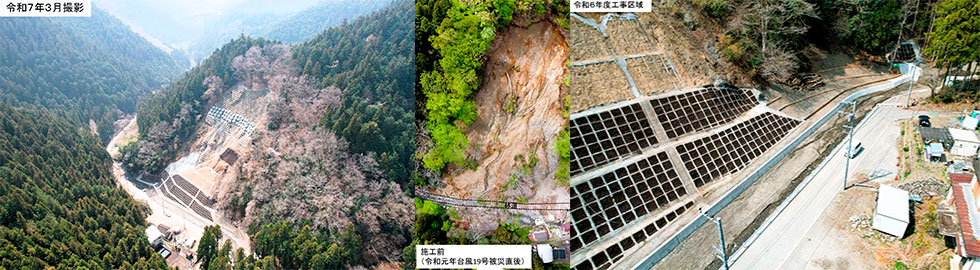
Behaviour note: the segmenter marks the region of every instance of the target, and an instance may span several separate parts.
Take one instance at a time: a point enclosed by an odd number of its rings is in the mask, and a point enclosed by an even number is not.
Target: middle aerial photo
[[[570,228],[568,183],[569,177],[568,89],[570,85],[567,62],[568,12],[569,3],[565,1],[497,1],[421,0],[416,2],[416,88],[417,162],[415,178],[416,244],[513,244],[534,245],[534,269],[568,269]]]

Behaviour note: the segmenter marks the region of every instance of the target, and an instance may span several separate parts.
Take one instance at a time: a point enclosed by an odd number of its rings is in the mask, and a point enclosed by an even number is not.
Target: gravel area
[[[569,47],[569,60],[573,62],[592,59],[606,59],[612,57],[612,53],[605,41],[605,39],[598,30],[574,18],[570,18],[571,25],[570,33],[567,40]]]
[[[908,191],[912,194],[924,197],[929,196],[942,196],[946,194],[950,187],[950,184],[933,178],[927,179],[907,182],[898,186],[898,188]]]
[[[653,95],[665,92],[668,90],[680,88],[680,84],[677,80],[674,74],[663,68],[663,64],[657,61],[662,58],[658,56],[650,56],[643,58],[635,58],[626,60],[627,64],[627,68],[630,72],[639,91],[648,95]]]
[[[594,65],[575,67],[571,68],[571,112],[578,112],[596,106],[632,98],[633,96],[623,72],[614,62],[607,62]]]
[[[609,43],[616,54],[621,56],[632,55],[654,52],[654,47],[650,39],[639,26],[638,21],[626,21],[619,20],[615,21],[610,21],[607,26],[607,31]]]

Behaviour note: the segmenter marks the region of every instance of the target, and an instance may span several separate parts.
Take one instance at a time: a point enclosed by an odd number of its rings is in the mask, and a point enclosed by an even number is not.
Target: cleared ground
[[[813,256],[824,243],[835,243],[827,224],[816,222],[842,189],[846,158],[843,154],[841,146],[830,153],[830,161],[823,167],[814,173],[813,177],[771,224],[766,227],[765,232],[734,262],[733,269],[804,269],[813,260]],[[893,106],[884,106],[873,112],[855,132],[854,139],[862,141],[865,148],[858,157],[851,160],[850,177],[859,173],[881,177],[894,177],[897,172],[896,162],[898,154],[893,144],[898,140],[899,132],[897,120],[915,116],[915,112],[900,109]],[[834,255],[845,255],[850,252],[845,249],[831,249],[830,252],[844,253]],[[853,262],[850,266],[860,266],[860,262]],[[839,257],[831,255],[831,260]],[[851,258],[861,258],[859,255]]]
[[[850,227],[850,218],[858,216],[869,216],[873,214],[875,192],[873,188],[881,184],[898,185],[909,181],[943,177],[942,171],[928,169],[942,165],[922,161],[913,148],[908,151],[900,150],[904,143],[916,148],[910,119],[925,112],[886,105],[882,106],[867,119],[865,125],[856,130],[855,138],[863,141],[866,148],[856,159],[852,159],[851,184],[860,182],[867,186],[855,186],[841,193],[844,158],[841,147],[832,153],[831,159],[824,168],[816,172],[814,177],[751,246],[734,261],[732,269],[859,269],[892,267],[897,261],[917,269],[934,268],[943,263],[949,252],[942,245],[941,238],[927,235],[930,222],[928,215],[933,213],[931,226],[935,226],[934,216],[935,204],[941,197],[929,198],[917,208],[915,221],[917,229],[905,240],[899,241],[868,229],[861,231]],[[895,178],[902,168],[909,165],[917,166],[915,174],[902,174]],[[905,95],[885,101],[887,103],[898,103],[905,100]],[[896,166],[900,152],[907,163],[903,162],[903,167]],[[934,116],[942,114],[932,112]]]
[[[220,225],[225,238],[231,240],[233,248],[241,247],[250,253],[250,241],[245,231],[230,224],[219,217],[215,222],[209,221],[199,216],[191,210],[167,198],[153,189],[143,190],[136,187],[133,183],[136,177],[127,175],[119,161],[114,161],[112,165],[113,173],[118,184],[135,199],[146,203],[151,210],[150,215],[145,219],[152,225],[162,224],[169,227],[174,231],[181,231],[182,233],[176,236],[175,242],[189,249],[198,241],[203,234],[205,226],[216,224]],[[106,149],[114,159],[119,157],[119,143],[135,137],[138,133],[136,126],[136,118],[133,118],[130,124],[124,129],[113,137]]]
[[[597,64],[572,68],[571,89],[572,94],[571,101],[571,111],[578,112],[593,107],[633,98],[635,97],[630,90],[625,75],[615,62],[605,62]]]

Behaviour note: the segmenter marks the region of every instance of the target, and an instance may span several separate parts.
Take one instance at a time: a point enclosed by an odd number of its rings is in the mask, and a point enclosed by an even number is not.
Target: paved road
[[[829,230],[815,223],[842,189],[845,163],[842,146],[838,146],[831,154],[831,159],[825,165],[811,174],[812,178],[783,210],[749,247],[735,259],[731,269],[802,269],[814,266],[810,263],[817,249],[821,248],[822,240],[827,238]],[[864,150],[855,158],[851,160],[850,174],[852,178],[856,173],[876,174],[882,177],[894,178],[896,171],[896,160],[898,153],[895,144],[900,134],[900,128],[895,121],[900,119],[913,117],[919,113],[915,111],[905,110],[892,105],[882,105],[869,116],[855,131],[855,139],[863,142]],[[895,97],[884,103],[898,103]]]

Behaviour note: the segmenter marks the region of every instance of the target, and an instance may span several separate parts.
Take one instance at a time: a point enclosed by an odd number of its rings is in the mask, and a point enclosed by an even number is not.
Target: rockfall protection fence
[[[461,207],[508,210],[523,210],[546,211],[569,211],[569,202],[529,202],[507,201],[493,200],[475,199],[459,198],[443,195],[431,193],[423,190],[416,190],[417,197],[444,205],[448,205]]]

